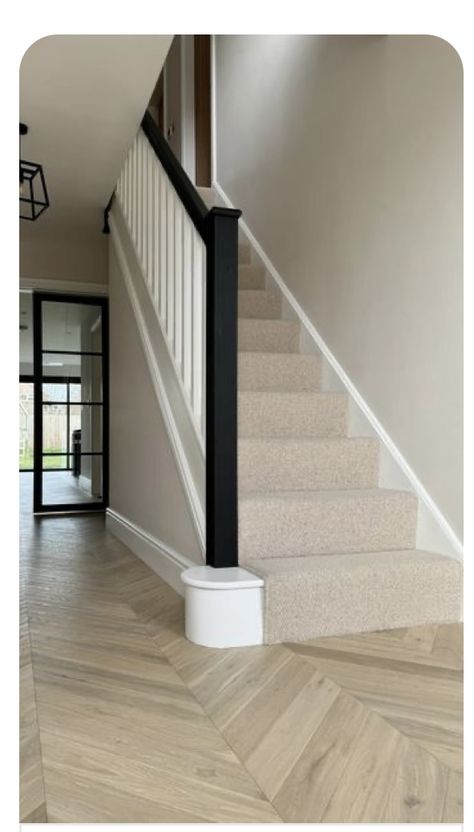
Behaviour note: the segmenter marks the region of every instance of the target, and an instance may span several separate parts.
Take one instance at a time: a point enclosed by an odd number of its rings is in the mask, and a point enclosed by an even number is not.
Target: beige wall
[[[110,259],[110,507],[181,554],[202,564],[199,545],[157,400],[153,389],[134,318],[115,254],[111,248]]]
[[[456,52],[444,41],[430,37],[218,36],[216,44],[217,179],[235,205],[243,209],[244,218],[311,320],[458,535],[462,534],[462,330],[461,217],[462,66]]]
[[[39,279],[99,283],[107,283],[107,237],[101,234],[99,228],[96,235],[79,236],[59,234],[55,236],[41,237],[37,239],[22,239],[20,245],[20,277],[29,280],[41,280]]]

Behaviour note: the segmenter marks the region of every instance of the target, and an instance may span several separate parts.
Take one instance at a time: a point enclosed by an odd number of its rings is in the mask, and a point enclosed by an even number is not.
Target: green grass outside
[[[67,455],[58,456],[43,457],[43,469],[50,470],[67,467]],[[20,455],[20,470],[32,470],[34,466],[33,452],[29,449],[22,455]],[[62,449],[57,449],[49,448],[44,450],[45,453],[54,453]]]

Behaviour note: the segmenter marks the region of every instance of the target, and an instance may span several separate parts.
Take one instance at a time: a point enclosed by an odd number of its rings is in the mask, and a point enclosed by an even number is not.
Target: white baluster
[[[137,203],[137,249],[140,262],[143,265],[143,192],[144,188],[143,177],[143,162],[144,148],[141,134],[139,132],[138,137],[138,143],[137,148],[138,152],[137,175],[138,196]]]
[[[160,314],[164,330],[166,332],[167,294],[167,284],[166,280],[167,270],[167,240],[168,236],[167,229],[167,198],[168,194],[167,177],[166,173],[162,170],[161,181],[161,188],[160,211],[161,216],[160,227]]]
[[[161,190],[161,167],[158,162],[154,157],[152,161],[153,175],[153,234],[152,238],[154,273],[154,291],[155,307],[158,317],[160,313],[160,245],[161,223],[161,204],[160,200]]]
[[[133,144],[130,149],[128,160],[128,226],[131,237],[133,240],[133,189],[134,185],[133,180]]]
[[[173,349],[174,337],[174,293],[175,289],[174,254],[174,225],[175,193],[171,184],[168,180],[167,187],[167,279],[167,322],[166,331],[171,348]]]
[[[203,372],[202,357],[203,321],[203,270],[202,241],[193,227],[193,276],[192,280],[193,298],[192,310],[193,330],[192,363],[193,368],[192,375],[192,408],[196,421],[200,424],[202,409],[202,390]]]
[[[147,192],[147,199],[148,203],[147,214],[148,218],[147,229],[147,258],[148,280],[155,308],[155,279],[154,256],[154,240],[156,236],[156,227],[154,213],[154,154],[152,148],[148,145],[147,166],[147,179],[148,183]]]
[[[174,354],[176,362],[180,368],[179,371],[181,376],[182,370],[181,366],[182,358],[182,290],[182,254],[183,236],[182,232],[183,210],[179,198],[175,198],[175,202],[174,225],[175,223],[174,240],[174,247],[175,251],[174,258],[175,282],[174,315]]]
[[[192,224],[185,213],[183,227],[183,284],[182,288],[183,300],[183,359],[182,363],[183,369],[183,383],[190,402],[192,395],[192,305],[193,255]]]
[[[123,168],[119,176],[116,187],[116,195],[120,205],[122,205],[122,190],[123,172]]]
[[[132,233],[133,219],[133,150],[133,146],[132,146],[129,153],[127,163],[128,192],[127,214],[128,226],[130,233]]]
[[[149,144],[142,131],[140,131],[142,148],[142,174],[141,178],[142,184],[142,235],[141,239],[142,249],[142,261],[145,278],[145,282],[150,286],[150,280],[148,266],[148,187],[149,183],[148,178],[148,162]]]
[[[122,180],[121,193],[121,206],[126,223],[128,225],[128,217],[127,213],[128,205],[128,153],[125,161],[121,176]]]
[[[138,231],[140,227],[140,212],[139,208],[140,204],[139,176],[140,152],[140,145],[137,136],[133,150],[133,220],[133,241],[138,252],[140,254],[138,243]]]

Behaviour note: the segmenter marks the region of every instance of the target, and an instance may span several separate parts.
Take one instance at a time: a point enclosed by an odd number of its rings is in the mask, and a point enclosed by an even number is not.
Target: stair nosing
[[[341,398],[349,396],[345,391],[332,391],[310,390],[305,389],[303,390],[278,390],[263,388],[265,389],[248,389],[238,390],[238,395],[268,395],[301,396],[328,396]]]
[[[294,328],[300,326],[300,322],[296,321],[279,318],[277,319],[271,319],[274,323],[276,322],[283,325],[283,326],[288,327]],[[264,322],[268,320],[265,318],[253,318],[251,322]],[[241,291],[247,291],[245,290],[238,290]],[[254,291],[259,291],[258,289]]]
[[[348,442],[367,442],[373,445],[378,444],[379,440],[375,437],[353,436],[330,436],[326,437],[322,436],[309,436],[305,435],[300,437],[296,436],[284,436],[238,437],[238,442],[264,442],[276,444],[281,444],[286,442],[307,444],[314,443],[340,443],[341,441]]]
[[[339,490],[329,489],[302,489],[274,491],[249,491],[239,497],[239,500],[259,500],[284,501],[291,500],[299,502],[307,500],[309,502],[320,500],[321,498],[328,499],[342,499],[360,498],[362,496],[366,498],[385,498],[390,495],[404,496],[417,503],[417,497],[413,492],[401,489],[376,488],[346,489],[343,488]]]
[[[455,558],[445,554],[424,549],[412,548],[405,549],[396,548],[392,549],[382,549],[352,552],[325,552],[294,555],[283,555],[272,557],[252,558],[245,561],[245,567],[251,570],[256,565],[262,565],[263,568],[275,561],[288,563],[288,572],[294,573],[295,569],[294,559],[309,560],[321,559],[321,563],[331,563],[333,568],[338,569],[333,559],[345,558],[350,559],[354,558],[353,568],[362,567],[358,559],[373,556],[375,560],[385,554],[411,554],[414,559],[425,556],[423,560],[427,563],[452,561],[462,569],[462,564]],[[397,562],[400,567],[409,567],[412,562],[404,559]],[[282,575],[287,573],[282,571],[278,574]]]

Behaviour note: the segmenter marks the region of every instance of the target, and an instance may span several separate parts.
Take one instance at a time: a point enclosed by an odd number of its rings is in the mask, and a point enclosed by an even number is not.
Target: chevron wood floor
[[[22,521],[22,572],[23,582],[22,649],[21,818],[36,822],[126,822],[459,822],[462,818],[462,653],[460,625],[429,627],[286,645],[220,651],[192,646],[183,636],[183,600],[107,532],[101,516],[32,519],[27,493]]]

